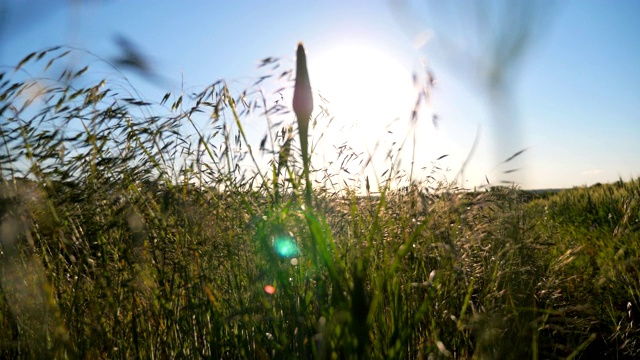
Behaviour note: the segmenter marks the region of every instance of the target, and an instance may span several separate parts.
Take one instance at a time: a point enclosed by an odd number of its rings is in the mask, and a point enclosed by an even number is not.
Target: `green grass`
[[[303,166],[292,126],[277,121],[287,109],[258,92],[234,93],[221,81],[192,96],[167,94],[159,103],[140,99],[120,78],[91,82],[86,71],[66,71],[54,77],[49,66],[65,59],[65,47],[36,53],[19,67],[49,67],[38,78],[21,69],[4,71],[0,80],[0,239],[0,358],[255,358],[462,359],[635,358],[640,352],[637,320],[630,321],[627,306],[637,318],[640,292],[640,179],[539,195],[509,187],[498,187],[471,194],[428,178],[398,189],[390,186],[401,175],[390,168],[380,180],[380,194],[359,196],[356,188],[338,189],[332,185],[333,173],[313,183],[312,201],[306,200],[309,172],[319,175],[323,169]],[[243,127],[250,115],[270,124],[261,149],[247,142]],[[329,115],[322,111],[309,124],[327,123]]]

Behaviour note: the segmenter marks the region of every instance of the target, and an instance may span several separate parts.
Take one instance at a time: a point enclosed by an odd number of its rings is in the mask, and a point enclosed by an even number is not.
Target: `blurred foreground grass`
[[[87,68],[51,73],[51,65],[68,55],[64,47],[35,53],[0,77],[0,241],[0,356],[7,358],[382,358],[534,359],[561,358],[636,358],[640,350],[637,321],[640,301],[640,180],[538,194],[508,187],[495,187],[478,192],[464,191],[428,178],[397,189],[389,186],[398,175],[392,167],[380,181],[380,194],[360,196],[356,189],[335,189],[330,175],[314,184],[313,201],[306,204],[303,168],[290,125],[273,120],[289,110],[258,92],[233,93],[220,81],[191,96],[167,95],[157,104],[132,95],[122,83],[86,81]],[[259,149],[270,161],[263,165],[245,137],[242,120],[256,114],[270,125]],[[21,68],[41,64],[48,76],[32,77]],[[264,65],[272,66],[278,59],[265,59]]]

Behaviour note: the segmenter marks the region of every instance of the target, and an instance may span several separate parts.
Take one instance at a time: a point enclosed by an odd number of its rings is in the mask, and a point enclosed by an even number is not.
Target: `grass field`
[[[191,96],[168,94],[156,104],[140,98],[123,80],[90,82],[91,69],[52,71],[68,49],[60,48],[37,52],[0,76],[0,237],[0,358],[153,358],[292,359],[296,358],[367,359],[552,359],[631,359],[640,356],[638,322],[640,293],[640,179],[546,193],[522,191],[514,187],[492,187],[471,193],[428,177],[398,188],[392,186],[400,175],[391,169],[379,178],[380,192],[368,195],[363,189],[333,187],[333,173],[317,179],[307,200],[307,173],[296,138],[296,127],[275,120],[288,109],[255,92],[234,93],[221,81]],[[259,148],[246,142],[243,118],[258,114],[270,127]],[[22,69],[29,66],[47,68],[43,76],[34,77]],[[322,174],[310,161],[310,173]]]

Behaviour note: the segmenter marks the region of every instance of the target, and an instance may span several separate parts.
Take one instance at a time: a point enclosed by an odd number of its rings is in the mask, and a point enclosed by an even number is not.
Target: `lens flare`
[[[272,295],[274,294],[276,290],[274,286],[270,285],[265,285],[264,289],[265,293],[270,294],[268,295]]]
[[[286,258],[290,258],[294,257],[299,254],[299,250],[297,245],[295,242],[294,238],[288,235],[281,235],[276,237],[273,241],[273,245],[274,249],[279,256]]]

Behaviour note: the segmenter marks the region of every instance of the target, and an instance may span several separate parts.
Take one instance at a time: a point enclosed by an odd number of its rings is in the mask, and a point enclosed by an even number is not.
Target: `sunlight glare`
[[[411,119],[420,90],[420,86],[415,86],[412,70],[406,63],[407,58],[388,50],[364,44],[343,42],[339,45],[309,53],[311,83],[315,93],[321,94],[313,101],[320,106],[323,102],[321,96],[329,101],[327,107],[331,117],[335,117],[331,124],[318,124],[313,136],[317,139],[319,132],[323,135],[323,143],[314,150],[315,162],[321,161],[326,168],[339,166],[343,169],[348,169],[347,179],[363,179],[366,174],[372,177],[371,191],[377,191],[376,178],[388,168],[387,153],[401,160],[402,170],[408,173],[411,165],[417,169],[430,168],[432,161],[451,150],[451,139],[432,124],[433,110],[429,101],[422,102],[415,123]],[[359,158],[343,167],[343,160],[336,161],[336,149],[341,149],[345,144],[357,154]],[[421,63],[417,74],[418,82],[424,76],[425,64]],[[415,161],[412,165],[412,151],[415,151]],[[429,175],[423,171],[418,177]],[[414,130],[416,142],[413,148]],[[370,155],[373,161],[368,162]]]
[[[331,103],[328,106],[330,113],[336,116],[334,123],[328,131],[333,140],[344,140],[354,147],[354,140],[370,149],[375,145],[375,141],[385,133],[385,127],[396,119],[408,119],[415,101],[416,93],[413,88],[411,71],[392,55],[366,45],[352,44],[345,44],[321,52],[310,57],[313,72],[312,87]],[[318,99],[317,104],[321,103]]]

